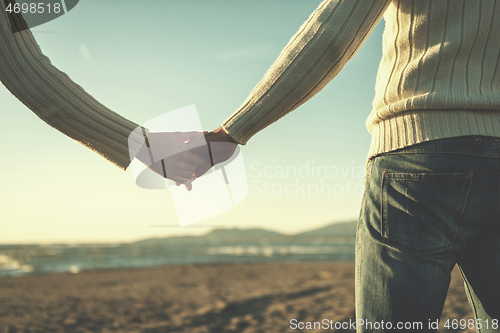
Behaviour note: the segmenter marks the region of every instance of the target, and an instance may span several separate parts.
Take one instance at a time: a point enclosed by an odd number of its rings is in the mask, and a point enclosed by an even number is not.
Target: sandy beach
[[[291,328],[290,320],[317,322],[326,319],[336,322],[354,321],[354,264],[350,262],[329,263],[291,263],[173,266],[149,269],[84,272],[77,274],[57,274],[0,279],[0,332],[140,332],[149,333],[172,332],[184,333],[229,332],[256,333],[296,332],[301,330]],[[468,319],[473,317],[464,292],[463,284],[459,272],[455,270],[440,325],[440,332],[476,332],[472,329],[460,330],[446,330],[442,326],[446,319]],[[353,332],[353,330],[318,329],[302,331],[313,332]]]

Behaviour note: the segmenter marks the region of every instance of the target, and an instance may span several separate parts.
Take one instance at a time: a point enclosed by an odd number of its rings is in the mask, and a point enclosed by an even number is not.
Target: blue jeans
[[[358,332],[391,332],[398,331],[435,332],[434,324],[441,316],[450,281],[451,271],[457,263],[463,277],[467,296],[475,317],[482,327],[478,332],[499,332],[500,318],[500,138],[480,136],[467,136],[429,141],[374,157],[368,162],[364,196],[357,233],[356,254],[356,312]],[[440,329],[446,323],[439,322]]]

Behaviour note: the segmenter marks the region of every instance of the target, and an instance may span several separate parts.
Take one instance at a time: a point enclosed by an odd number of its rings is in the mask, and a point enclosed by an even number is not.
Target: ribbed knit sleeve
[[[139,131],[134,131],[138,125],[124,118],[102,105],[66,75],[53,66],[48,58],[43,55],[31,32],[27,29],[23,31],[12,33],[4,2],[0,0],[0,80],[8,90],[45,122],[73,139],[81,143],[99,154],[122,169],[126,169],[130,162],[130,155],[134,156],[145,141]],[[132,132],[129,149],[129,136]],[[2,107],[2,112],[9,112]]]
[[[221,125],[234,140],[241,144],[245,144],[256,133],[298,107],[312,97],[337,75],[344,66],[356,53],[380,19],[391,2],[390,0],[325,0],[319,7],[301,27],[281,53],[279,57],[240,108]]]

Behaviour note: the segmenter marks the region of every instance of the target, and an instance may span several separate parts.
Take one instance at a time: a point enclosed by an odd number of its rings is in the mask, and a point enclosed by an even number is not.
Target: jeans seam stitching
[[[469,172],[469,176],[463,179],[468,181],[467,187],[464,194],[463,203],[463,207],[460,214],[456,213],[457,225],[457,230],[459,225],[460,227],[460,222],[459,222],[465,212],[469,194],[470,194],[470,190],[472,185],[473,177],[473,169],[471,168]],[[454,236],[453,242],[455,241],[456,235]],[[458,235],[458,230],[457,233]]]
[[[471,306],[474,313],[474,316],[476,320],[479,319],[478,316],[477,310],[472,293],[471,294],[471,289],[465,274],[462,269],[463,268],[459,267],[459,270],[461,274],[464,281],[465,286],[470,297]],[[479,333],[481,332],[481,329],[477,329],[479,330]]]
[[[387,244],[388,238],[387,240],[385,226],[386,228],[386,223],[385,223],[387,219],[386,217],[387,209],[385,206],[386,200],[387,202],[387,197],[385,189],[385,187],[387,180],[387,175],[388,171],[389,170],[385,169],[382,177],[381,186],[381,208],[380,216],[381,214],[380,229],[381,239],[383,243]]]
[[[496,174],[497,176],[496,180],[497,184],[497,194],[496,192],[497,198],[497,209],[496,216],[494,220],[495,221],[499,221],[500,219],[500,194],[500,186],[499,175],[500,173],[498,169],[498,165],[499,165],[498,161],[495,161],[496,167],[497,165],[497,170]]]

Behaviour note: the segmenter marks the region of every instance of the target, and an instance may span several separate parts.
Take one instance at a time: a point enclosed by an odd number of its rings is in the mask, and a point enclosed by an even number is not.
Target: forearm
[[[320,6],[302,26],[281,53],[279,57],[240,108],[221,125],[234,140],[241,144],[245,144],[256,133],[295,109],[307,101],[318,92],[339,73],[344,66],[355,54],[376,25],[391,2],[390,0],[366,0],[348,1],[328,0],[323,2]]]
[[[66,75],[53,66],[48,58],[43,55],[30,30],[26,30],[12,34],[4,7],[4,2],[0,0],[0,80],[6,88],[39,117],[48,124],[91,149],[121,168],[125,169],[130,163],[129,143],[129,135],[139,126],[126,119],[102,105]],[[135,132],[130,139],[132,156],[139,150],[145,140],[140,132]]]

